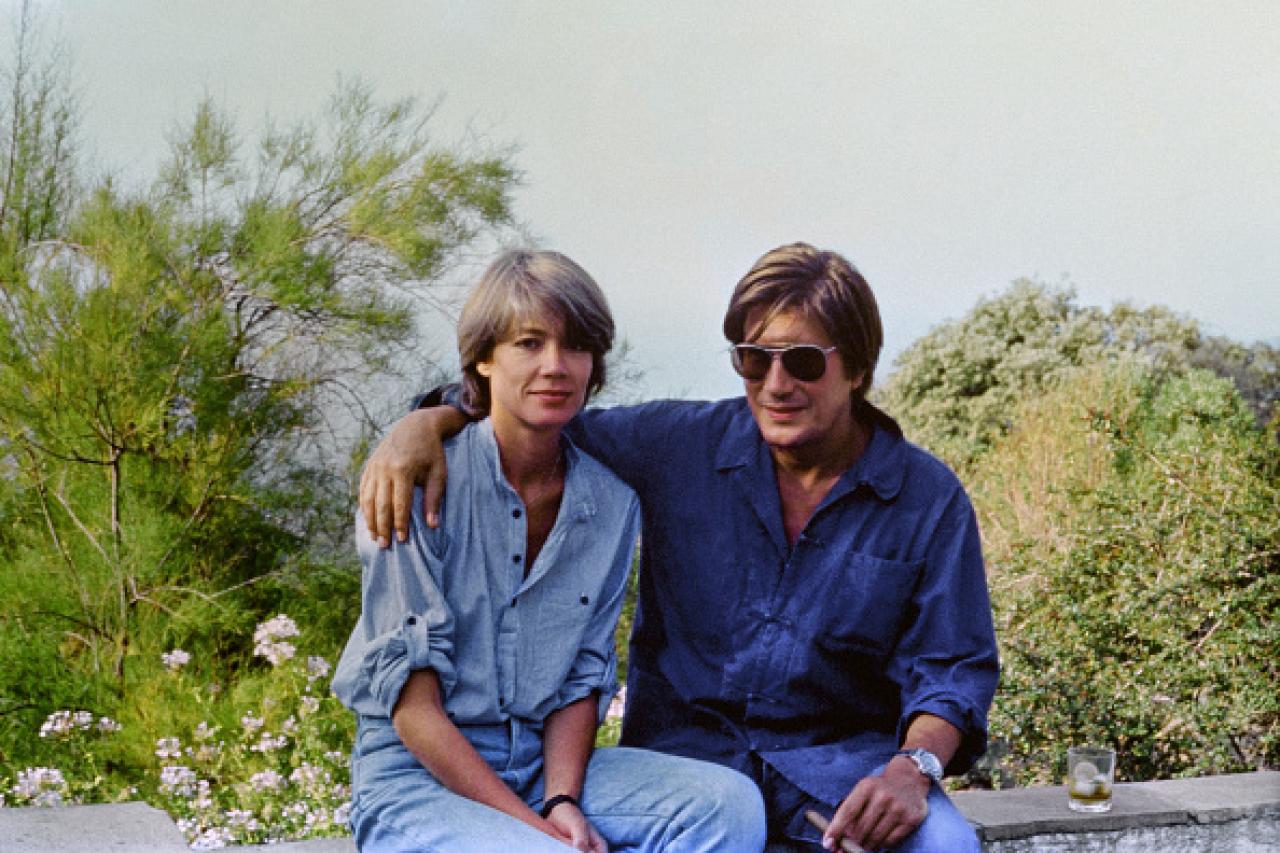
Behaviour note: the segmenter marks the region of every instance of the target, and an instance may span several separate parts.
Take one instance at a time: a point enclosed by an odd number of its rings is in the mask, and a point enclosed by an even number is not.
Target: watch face
[[[902,751],[913,759],[922,774],[936,781],[941,781],[943,773],[943,769],[937,757],[930,752],[920,748]]]

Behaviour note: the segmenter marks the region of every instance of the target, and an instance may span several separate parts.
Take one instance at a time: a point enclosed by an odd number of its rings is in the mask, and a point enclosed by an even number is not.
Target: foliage
[[[1141,309],[1122,303],[1108,311],[1077,305],[1074,292],[1020,279],[1000,294],[982,300],[959,321],[941,324],[907,348],[899,357],[886,384],[875,392],[875,399],[900,419],[911,438],[961,468],[986,450],[1015,424],[1014,412],[1018,402],[1051,386],[1058,378],[1080,366],[1136,358],[1159,369],[1181,371],[1197,365],[1207,367],[1232,378],[1249,397],[1261,422],[1267,421],[1280,389],[1280,368],[1275,349],[1262,343],[1248,347],[1223,339],[1203,336],[1197,324],[1158,305]]]
[[[198,849],[237,843],[267,842],[345,834],[350,803],[349,754],[353,718],[328,691],[329,660],[317,655],[302,656],[296,643],[301,632],[291,618],[281,615],[259,625],[254,633],[255,656],[268,664],[244,664],[233,687],[224,691],[207,678],[218,669],[176,648],[136,668],[152,699],[124,709],[120,722],[85,711],[58,710],[48,716],[39,733],[45,764],[20,770],[9,780],[0,772],[0,805],[44,805],[141,797],[173,815],[190,843]]]
[[[0,642],[0,763],[25,753],[17,738],[58,707],[91,707],[109,713],[128,704],[142,682],[130,672],[178,642],[202,658],[232,663],[246,659],[245,629],[301,592],[320,592],[352,614],[349,448],[378,420],[361,393],[366,380],[385,377],[415,337],[414,312],[470,246],[507,226],[515,174],[504,157],[471,155],[432,144],[421,111],[409,100],[380,104],[362,84],[341,84],[323,120],[267,130],[247,154],[234,126],[212,102],[202,103],[171,139],[171,155],[152,188],[126,191],[107,179],[83,186],[75,180],[74,109],[54,63],[41,67],[24,22],[0,116],[0,446]]]
[[[1273,616],[1280,609],[1280,459],[1274,435],[1259,430],[1232,383],[1201,370],[1172,375],[1130,362],[1062,374],[1044,396],[1026,398],[1013,413],[1013,430],[975,465],[969,482],[983,525],[1004,668],[991,729],[1009,755],[1006,770],[1023,783],[1059,781],[1065,744],[1101,741],[1119,749],[1121,775],[1139,780],[1280,766],[1279,632]]]

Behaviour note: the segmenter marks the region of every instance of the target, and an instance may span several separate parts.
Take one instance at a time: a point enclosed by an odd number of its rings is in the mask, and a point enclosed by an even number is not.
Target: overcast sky
[[[860,267],[878,295],[886,328],[885,376],[891,359],[915,338],[1022,276],[1075,285],[1084,303],[1108,306],[1117,300],[1165,304],[1239,340],[1280,340],[1280,6],[1274,2],[682,2],[313,2],[137,0],[39,0],[36,5],[69,47],[84,108],[84,136],[99,165],[124,175],[150,175],[163,154],[166,134],[206,92],[229,107],[249,136],[267,113],[285,120],[318,113],[340,75],[362,77],[383,97],[443,98],[433,125],[440,141],[511,145],[525,182],[516,195],[518,215],[544,245],[574,256],[601,282],[646,379],[646,395],[716,397],[739,392],[718,327],[731,287],[761,252],[797,238],[843,252]],[[11,21],[17,0],[0,0],[0,10]]]

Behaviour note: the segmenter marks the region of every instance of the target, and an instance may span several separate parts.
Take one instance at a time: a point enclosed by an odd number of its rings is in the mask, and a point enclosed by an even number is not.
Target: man
[[[639,595],[631,648],[622,743],[720,762],[752,777],[765,796],[771,843],[796,850],[831,849],[845,837],[866,849],[953,851],[978,848],[977,838],[937,785],[944,772],[963,772],[985,748],[986,718],[997,680],[997,657],[976,521],[963,487],[942,463],[905,441],[896,424],[864,399],[883,343],[878,309],[866,280],[841,256],[800,243],[774,249],[759,259],[735,289],[723,324],[746,397],[712,403],[669,401],[583,413],[568,430],[574,441],[609,466],[640,495],[644,519]],[[413,480],[425,481],[428,523],[433,521],[442,486],[438,435],[461,427],[460,413],[442,406],[410,415],[398,425],[366,467],[360,502],[376,536],[405,531]],[[822,834],[804,821],[810,809],[832,818]]]

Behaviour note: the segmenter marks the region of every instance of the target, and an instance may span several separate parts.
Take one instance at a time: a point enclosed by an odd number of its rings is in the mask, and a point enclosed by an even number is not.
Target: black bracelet
[[[540,816],[544,819],[548,818],[549,814],[558,806],[564,803],[571,803],[576,807],[580,808],[580,804],[574,796],[567,794],[559,794],[552,797],[545,802],[540,812]]]

